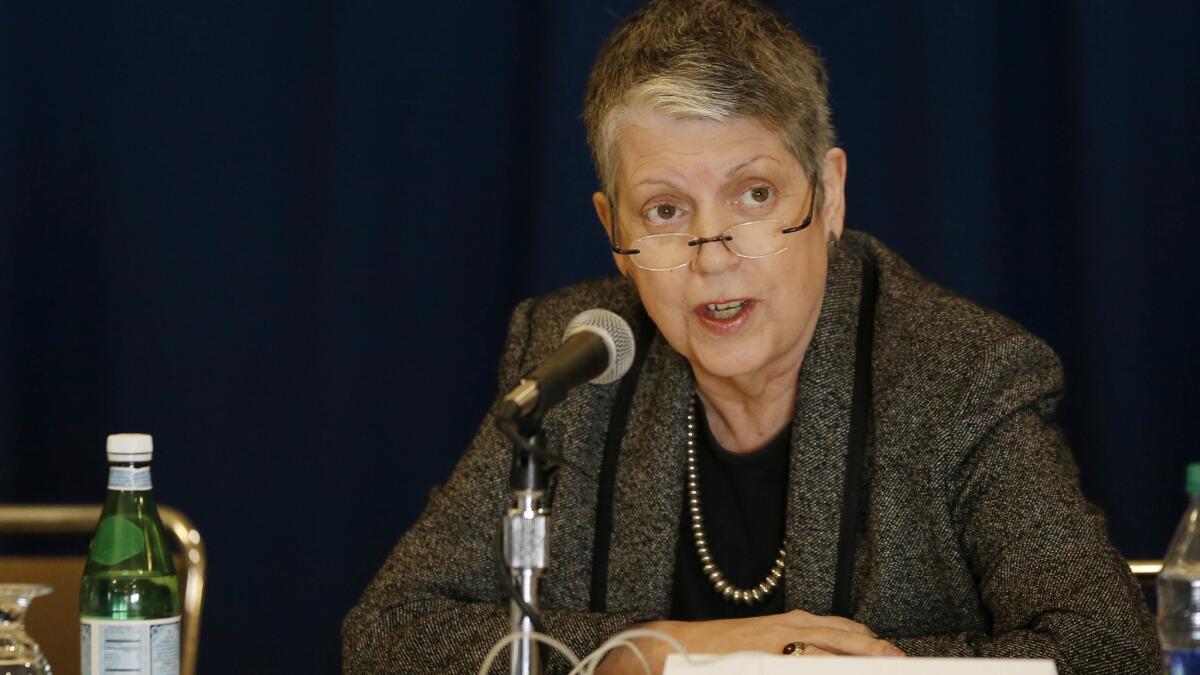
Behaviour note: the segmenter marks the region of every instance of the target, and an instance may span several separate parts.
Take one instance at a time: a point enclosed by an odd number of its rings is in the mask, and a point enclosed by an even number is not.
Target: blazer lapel
[[[842,508],[853,381],[857,316],[861,287],[861,262],[843,246],[832,248],[823,303],[815,332],[802,364],[796,397],[796,411],[792,429],[792,451],[789,470],[787,533],[787,560],[785,570],[785,607],[824,615],[831,613],[836,570],[837,548]]]
[[[648,355],[630,408],[629,431],[622,443],[614,490],[614,515],[609,563],[607,606],[610,610],[648,610],[666,613],[669,609],[683,491],[687,405],[693,386],[688,363],[657,334]]]

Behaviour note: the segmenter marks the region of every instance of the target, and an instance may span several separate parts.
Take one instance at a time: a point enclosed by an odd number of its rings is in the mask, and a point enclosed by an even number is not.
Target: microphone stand
[[[502,544],[504,561],[509,570],[515,592],[510,602],[510,631],[521,633],[522,637],[512,643],[510,669],[511,675],[542,675],[540,647],[531,634],[540,628],[539,582],[547,567],[549,556],[549,524],[550,510],[548,488],[554,470],[539,456],[546,447],[545,436],[540,427],[540,415],[534,419],[524,419],[515,430],[512,468],[510,474],[510,486],[513,492],[513,501],[502,521]]]

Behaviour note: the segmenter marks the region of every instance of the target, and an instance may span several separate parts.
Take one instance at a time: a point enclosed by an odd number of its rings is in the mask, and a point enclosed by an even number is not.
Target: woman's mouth
[[[734,334],[746,323],[757,304],[754,300],[746,298],[739,298],[706,303],[696,306],[695,313],[698,317],[702,326],[715,335],[724,336]]]
[[[745,299],[740,299],[719,303],[709,303],[704,306],[704,310],[708,317],[717,320],[725,320],[734,318],[750,305],[750,301]]]

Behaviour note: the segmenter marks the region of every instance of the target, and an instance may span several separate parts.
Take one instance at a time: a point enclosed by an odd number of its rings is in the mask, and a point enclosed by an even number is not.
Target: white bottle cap
[[[107,457],[109,462],[150,462],[153,454],[153,445],[152,436],[148,434],[132,433],[111,434],[107,438]]]

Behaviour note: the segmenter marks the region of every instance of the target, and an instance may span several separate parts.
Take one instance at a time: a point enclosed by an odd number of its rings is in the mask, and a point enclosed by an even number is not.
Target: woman
[[[778,16],[753,3],[715,0],[652,3],[622,23],[600,53],[589,84],[584,118],[603,189],[592,197],[623,277],[578,285],[517,306],[499,373],[503,392],[553,351],[568,319],[597,305],[620,313],[648,338],[632,384],[581,387],[546,418],[547,437],[569,462],[555,491],[552,561],[542,592],[546,631],[583,655],[626,627],[641,625],[673,635],[691,650],[718,653],[745,649],[806,654],[1052,657],[1062,673],[1150,673],[1158,671],[1158,649],[1149,615],[1126,565],[1107,540],[1103,516],[1080,495],[1074,464],[1053,416],[1062,387],[1060,365],[1049,347],[1016,325],[926,282],[877,240],[844,229],[846,154],[834,145],[821,60]],[[508,501],[509,445],[488,418],[447,484],[438,490],[344,623],[346,672],[472,672],[509,624],[495,569],[496,522]],[[607,657],[601,672],[640,672],[629,651]],[[602,480],[605,441],[616,434],[612,485]],[[656,670],[663,666],[664,644],[640,640]],[[623,396],[628,404],[628,420],[613,419]]]

